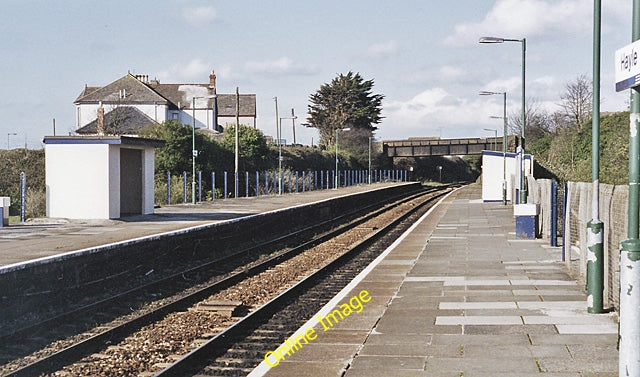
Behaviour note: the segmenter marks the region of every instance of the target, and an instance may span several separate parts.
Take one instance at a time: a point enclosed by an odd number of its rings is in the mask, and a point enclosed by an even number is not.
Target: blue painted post
[[[256,169],[256,199],[259,195],[260,197],[260,174]]]
[[[269,193],[269,175],[268,171],[265,171],[265,195],[268,195]]]
[[[234,198],[238,198],[239,194],[239,173],[240,172],[236,171],[234,173],[234,184],[235,182],[234,189]]]
[[[305,170],[304,172],[303,170],[302,175],[302,190],[303,194],[306,190],[305,191],[306,184],[305,180],[306,180]]]
[[[171,202],[171,174],[168,170],[167,175],[167,202],[170,206]]]
[[[224,171],[224,199],[228,199],[228,175],[227,171]]]
[[[202,202],[202,173],[200,170],[198,173],[198,202]]]
[[[320,175],[319,173],[320,179],[320,183],[319,188],[322,189],[324,188],[324,171],[320,171]]]
[[[557,182],[554,180],[552,180],[551,185],[551,213],[550,218],[551,216],[550,223],[551,227],[550,228],[550,246],[555,247],[557,246],[557,186]]]
[[[278,172],[276,171],[274,171],[274,175],[273,190],[274,194],[277,195],[278,193],[277,187],[278,181]]]
[[[565,228],[566,224],[566,213],[568,205],[567,201],[568,197],[568,184],[565,182],[563,194],[562,221],[562,256],[561,260],[566,262],[566,246],[567,248],[566,232]]]
[[[215,172],[212,172],[211,176],[212,184],[212,201],[216,200],[215,199],[216,193],[215,176]]]
[[[249,173],[247,170],[245,173],[245,191],[246,195],[245,195],[248,199],[249,195]]]
[[[335,185],[336,178],[335,171],[332,171],[331,174],[331,179],[332,177],[331,181],[334,182],[334,186],[333,187],[334,189],[337,188],[336,183]]]
[[[187,175],[186,171],[183,171],[183,203],[186,203],[187,201]]]
[[[21,171],[20,176],[20,201],[21,205],[20,210],[20,220],[21,222],[25,222],[26,218],[26,173]],[[1,222],[4,219],[0,219]]]
[[[299,191],[299,174],[297,170],[295,173],[295,192],[298,193]]]

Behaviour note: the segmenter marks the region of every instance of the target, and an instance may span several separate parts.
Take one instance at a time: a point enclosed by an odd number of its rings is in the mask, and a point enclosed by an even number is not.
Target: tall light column
[[[371,184],[371,158],[372,146],[372,142],[373,136],[370,136],[369,139],[368,159],[368,184]]]
[[[524,167],[525,145],[526,112],[525,82],[526,70],[526,38],[518,39],[513,39],[490,37],[483,37],[479,39],[479,43],[493,43],[516,42],[520,42],[522,47],[522,81],[521,85],[522,87],[522,104],[521,115],[522,119],[521,123],[521,140],[520,177],[520,203],[527,203],[527,192],[525,186],[525,171]]]
[[[497,129],[493,129],[485,128],[482,130],[487,131],[495,133],[494,134],[492,150],[493,152],[497,147]]]
[[[503,205],[507,205],[507,190],[506,167],[506,162],[507,140],[507,128],[508,124],[507,113],[507,107],[506,92],[498,92],[482,91],[478,94],[483,95],[503,95],[503,123],[504,127],[503,132],[503,177],[502,189],[503,193]]]
[[[600,109],[599,105],[600,99],[600,28],[601,24],[600,17],[601,0],[594,0],[593,58],[592,125],[592,218],[587,224],[587,312],[592,313],[603,313],[604,268],[603,239],[603,223],[599,218],[599,157]]]
[[[216,98],[216,94],[208,96],[194,96],[192,99],[192,116],[193,120],[192,135],[192,193],[192,204],[196,204],[195,186],[196,188],[196,160],[198,153],[195,146],[195,140],[196,118],[196,99],[207,99]],[[213,125],[216,127],[218,125]]]
[[[15,136],[18,134],[16,133],[7,133],[7,150],[11,149],[10,148],[10,136]]]
[[[628,226],[627,230],[628,238],[621,242],[620,263],[620,298],[619,327],[619,376],[640,376],[640,244],[638,223],[639,219],[638,206],[640,175],[640,136],[637,132],[640,128],[640,93],[637,87],[631,89],[630,116],[628,209]],[[632,17],[632,43],[640,39],[640,0],[633,0]]]
[[[280,140],[278,142],[279,155],[278,174],[279,189],[279,193],[281,196],[283,191],[282,172],[282,144]],[[280,117],[279,120],[279,127],[278,134],[281,135],[282,133],[281,126],[283,118],[284,119],[292,119],[294,122],[297,117],[295,115],[291,117]],[[293,113],[293,108],[292,110],[292,115]]]
[[[338,132],[341,131],[348,131],[351,129],[349,128],[337,128],[335,131],[335,177],[334,188],[337,189],[338,187],[339,180],[338,167]]]

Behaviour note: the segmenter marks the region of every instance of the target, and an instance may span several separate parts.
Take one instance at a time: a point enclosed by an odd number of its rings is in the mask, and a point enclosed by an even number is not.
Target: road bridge
[[[438,137],[411,137],[405,140],[391,140],[383,141],[383,150],[386,156],[391,158],[398,157],[420,157],[435,156],[458,155],[477,155],[481,154],[483,150],[490,150],[503,151],[503,137],[442,139]],[[508,136],[507,147],[507,152],[516,152],[516,148],[519,143],[517,136]]]

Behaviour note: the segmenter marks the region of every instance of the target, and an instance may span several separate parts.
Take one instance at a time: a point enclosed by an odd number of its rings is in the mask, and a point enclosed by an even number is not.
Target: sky
[[[394,140],[420,136],[461,137],[492,137],[494,128],[502,135],[502,120],[490,117],[503,115],[502,96],[478,96],[479,91],[507,92],[508,113],[519,111],[521,103],[521,43],[478,44],[479,37],[490,36],[526,40],[526,97],[543,110],[556,111],[566,85],[581,75],[592,78],[593,0],[493,0],[311,1],[289,0],[270,1],[140,0],[69,0],[63,1],[1,0],[3,17],[0,33],[0,148],[41,148],[44,135],[53,135],[53,118],[58,135],[75,131],[75,107],[73,103],[85,86],[105,86],[130,72],[156,78],[162,83],[207,83],[212,68],[217,76],[218,93],[255,93],[257,97],[257,127],[271,137],[276,134],[275,96],[281,117],[290,115],[293,108],[296,115],[296,142],[303,144],[318,144],[318,131],[299,125],[306,122],[309,96],[338,75],[353,71],[374,82],[373,93],[384,95],[382,119],[375,134],[377,140]],[[631,0],[602,0],[601,111],[620,111],[628,109],[629,91],[615,93],[614,51],[631,43]],[[283,137],[291,143],[293,130],[290,120],[283,120]]]

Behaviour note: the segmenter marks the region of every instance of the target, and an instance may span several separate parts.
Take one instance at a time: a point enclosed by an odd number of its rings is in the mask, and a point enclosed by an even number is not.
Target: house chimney
[[[104,135],[104,109],[102,106],[102,102],[100,102],[99,106],[97,113],[97,131],[98,135]]]
[[[216,87],[216,76],[213,70],[209,76],[210,80],[209,87],[211,89],[215,89]]]

